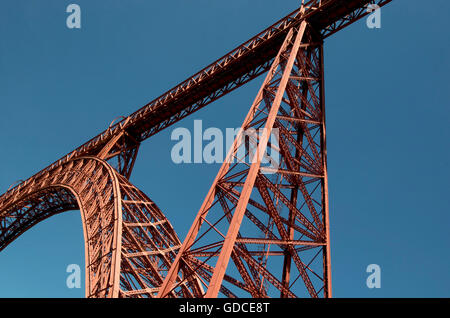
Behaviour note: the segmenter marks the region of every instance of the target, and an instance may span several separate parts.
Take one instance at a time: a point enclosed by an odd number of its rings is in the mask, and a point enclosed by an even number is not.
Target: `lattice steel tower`
[[[81,211],[85,242],[86,274],[86,297],[304,297],[331,297],[331,281],[324,86],[323,40],[366,15],[368,4],[383,6],[391,0],[310,0],[298,9],[226,55],[38,173],[9,190],[0,197],[0,250],[38,222],[61,212],[77,209]],[[155,134],[264,73],[268,73],[232,146],[197,214],[190,212],[194,219],[186,238],[181,242],[172,226],[155,203],[129,181],[140,143]],[[277,135],[275,143],[271,137]]]

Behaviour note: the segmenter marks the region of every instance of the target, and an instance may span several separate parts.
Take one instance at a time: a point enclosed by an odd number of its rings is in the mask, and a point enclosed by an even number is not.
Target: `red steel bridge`
[[[0,196],[0,251],[5,248],[28,229],[49,217],[70,210],[80,209],[85,243],[86,297],[332,297],[325,117],[323,45],[325,39],[368,14],[367,5],[372,4],[382,7],[391,0],[302,0],[301,7],[181,83],[65,156]],[[148,138],[265,73],[265,77],[239,133],[197,213],[190,211],[182,212],[194,216],[188,235],[182,241],[164,214],[148,196],[129,181],[140,144]],[[267,149],[275,149],[280,156],[278,168],[267,174],[260,162]],[[245,130],[265,128],[265,134],[246,139]],[[278,146],[269,141],[269,134],[276,129],[279,136]],[[251,144],[256,151],[238,151],[243,143]]]

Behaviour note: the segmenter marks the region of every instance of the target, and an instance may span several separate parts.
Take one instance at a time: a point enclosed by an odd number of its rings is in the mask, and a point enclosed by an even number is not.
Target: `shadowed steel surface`
[[[213,297],[221,295],[229,297],[245,296],[260,297],[331,297],[331,273],[329,252],[328,193],[327,182],[325,116],[323,72],[323,40],[367,14],[366,5],[375,4],[381,7],[391,0],[364,1],[360,0],[312,0],[202,70],[46,168],[12,188],[0,197],[0,251],[29,228],[52,215],[74,209],[81,211],[85,243],[87,297]],[[242,130],[266,128],[266,135],[245,137],[239,135],[203,203],[184,242],[180,241],[171,225],[152,200],[128,181],[142,141],[266,72],[267,76],[242,126]],[[269,150],[278,153],[279,160],[277,168],[261,166],[262,159]],[[275,145],[268,141],[271,131],[278,132],[279,144]],[[237,152],[243,145],[246,150],[243,154]]]

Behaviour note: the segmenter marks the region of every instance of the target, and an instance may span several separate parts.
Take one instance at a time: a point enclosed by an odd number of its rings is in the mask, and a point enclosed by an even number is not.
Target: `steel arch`
[[[177,250],[181,244],[171,225],[153,201],[110,166],[106,161],[95,157],[81,157],[68,162],[28,185],[19,195],[8,198],[0,207],[2,218],[0,242],[0,250],[4,248],[24,232],[41,221],[51,216],[62,212],[79,208],[82,220],[85,244],[86,284],[86,297],[155,297],[167,271],[175,258]],[[180,295],[171,295],[194,297],[201,294],[201,288],[195,278],[184,285]]]

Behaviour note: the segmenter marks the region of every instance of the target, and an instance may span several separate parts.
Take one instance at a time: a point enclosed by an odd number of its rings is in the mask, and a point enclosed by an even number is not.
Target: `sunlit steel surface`
[[[9,190],[0,197],[0,251],[33,225],[55,214],[80,208],[84,228],[86,267],[86,297],[237,297],[242,295],[256,297],[331,297],[331,280],[324,92],[323,73],[323,43],[324,39],[366,15],[366,4],[386,5],[390,0],[367,1],[355,0],[312,0],[218,60],[46,168]],[[261,160],[252,161],[250,151],[239,157],[237,151],[241,142],[249,142],[259,151],[275,147],[268,142],[267,136],[248,141],[238,135],[228,157],[240,160],[223,164],[198,213],[184,242],[180,241],[169,222],[155,204],[147,196],[128,181],[142,141],[264,73],[268,73],[241,128],[266,128],[268,132],[277,129],[279,133],[280,166],[268,175],[261,165]]]

